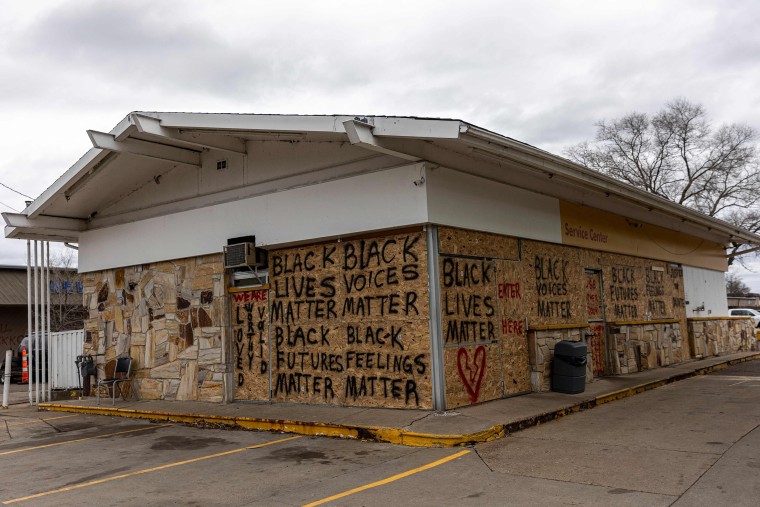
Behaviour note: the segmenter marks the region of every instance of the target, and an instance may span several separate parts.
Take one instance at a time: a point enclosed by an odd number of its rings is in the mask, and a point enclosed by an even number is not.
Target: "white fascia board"
[[[86,153],[24,210],[25,214],[30,218],[35,218],[41,214],[46,204],[61,196],[72,186],[102,160],[107,156],[108,152],[98,148],[92,148]]]
[[[343,125],[345,121],[359,118],[366,119],[374,128],[373,132],[375,136],[426,138],[437,139],[456,139],[459,135],[461,122],[457,120],[404,117],[366,116],[359,117],[346,115],[324,116],[272,115],[224,114],[214,113],[134,113],[159,118],[163,127],[193,130],[193,129],[272,132],[333,133],[341,134],[345,131]]]
[[[163,127],[191,130],[195,129],[218,130],[222,133],[225,129],[234,131],[247,130],[253,131],[339,133],[343,133],[342,122],[353,117],[345,116],[306,116],[284,115],[258,115],[215,113],[137,113],[139,114],[159,118]]]
[[[81,219],[60,217],[42,216],[31,218],[24,214],[6,213],[2,213],[3,218],[9,227],[54,229],[71,231],[76,232],[81,232],[87,228],[87,222]]]
[[[78,242],[79,238],[78,234],[73,234],[68,231],[63,231],[52,229],[28,229],[17,227],[5,226],[4,231],[5,237],[9,239],[22,239],[46,241],[61,242]]]
[[[407,137],[429,139],[459,139],[461,120],[445,119],[435,119],[404,117],[370,117],[369,119],[374,127],[372,131],[373,135],[377,137],[398,137],[402,138]]]
[[[515,161],[538,169],[552,175],[599,192],[607,192],[642,207],[697,224],[709,230],[714,230],[750,244],[760,244],[760,236],[738,228],[726,222],[703,214],[626,184],[607,176],[565,159],[531,146],[470,125],[462,131],[462,140],[468,145],[484,154]]]
[[[187,146],[209,148],[243,154],[246,154],[246,143],[240,138],[231,136],[207,134],[201,137],[181,133],[178,129],[162,127],[161,121],[155,117],[132,113],[129,117],[133,131],[141,134],[145,134],[154,137],[176,141]],[[130,132],[130,129],[124,129],[124,132]],[[119,141],[118,134],[115,139]]]
[[[373,127],[367,123],[355,120],[346,120],[343,124],[346,133],[351,144],[357,146],[373,151],[389,155],[406,160],[413,161],[420,161],[418,157],[387,148],[383,143],[374,136],[372,131]]]
[[[120,142],[116,140],[114,135],[90,130],[87,131],[94,147],[106,150],[157,159],[199,167],[201,166],[200,152],[192,150],[156,143],[134,139],[126,139]]]

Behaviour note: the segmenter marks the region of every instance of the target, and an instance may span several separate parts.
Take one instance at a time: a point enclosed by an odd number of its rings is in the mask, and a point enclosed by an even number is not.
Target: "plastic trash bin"
[[[552,390],[558,392],[571,394],[584,393],[586,380],[587,346],[585,342],[560,341],[555,346],[552,367]]]

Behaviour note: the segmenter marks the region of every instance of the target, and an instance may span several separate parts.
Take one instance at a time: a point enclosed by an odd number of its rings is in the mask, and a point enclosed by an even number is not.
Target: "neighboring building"
[[[105,353],[100,365],[126,353],[135,359],[137,388],[144,399],[251,400],[379,407],[448,409],[524,392],[549,389],[554,345],[560,340],[587,341],[589,348],[588,378],[660,367],[697,357],[750,348],[754,342],[750,319],[729,319],[723,278],[727,267],[725,246],[730,242],[758,245],[760,237],[631,187],[543,151],[458,120],[388,117],[245,115],[229,114],[131,113],[109,133],[89,132],[94,147],[20,214],[4,213],[7,237],[77,242],[88,317],[85,349]],[[258,253],[244,251],[238,260],[223,257],[223,246],[255,242]]]
[[[0,362],[4,362],[5,351],[10,349],[15,353],[26,332],[27,326],[27,270],[25,266],[0,266],[0,353],[4,355]]]
[[[729,308],[753,308],[755,309],[760,308],[760,295],[756,294],[736,295],[730,295],[730,293],[727,297],[727,303]]]
[[[10,349],[16,351],[27,331],[27,266],[0,266],[0,352]],[[57,268],[51,268],[50,292],[51,302],[51,331],[57,331],[79,329],[83,328],[86,311],[82,304],[83,286],[76,271]]]

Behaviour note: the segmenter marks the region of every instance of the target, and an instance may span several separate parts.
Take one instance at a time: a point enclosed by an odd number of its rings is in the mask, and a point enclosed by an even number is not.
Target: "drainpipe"
[[[440,283],[438,237],[438,230],[436,225],[428,224],[426,228],[429,298],[429,314],[431,346],[431,375],[434,410],[441,412],[445,411],[445,389],[442,330],[442,319],[440,309]]]

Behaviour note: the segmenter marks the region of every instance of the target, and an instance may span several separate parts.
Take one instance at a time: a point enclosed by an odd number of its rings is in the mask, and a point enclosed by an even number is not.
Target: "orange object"
[[[29,379],[28,365],[26,348],[24,347],[22,350],[22,377],[21,379],[22,383],[28,383]]]

